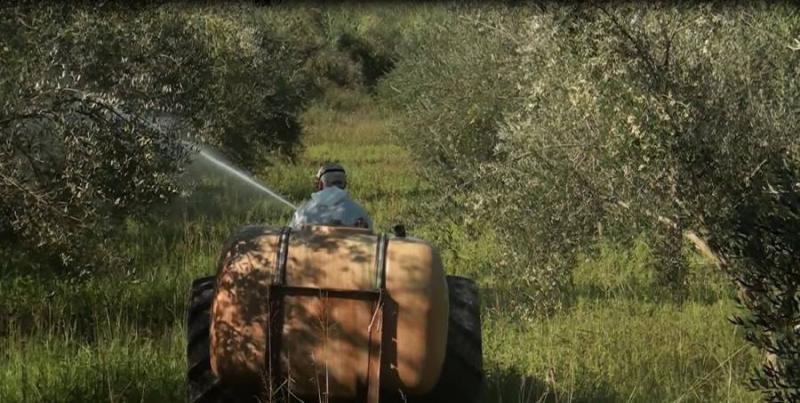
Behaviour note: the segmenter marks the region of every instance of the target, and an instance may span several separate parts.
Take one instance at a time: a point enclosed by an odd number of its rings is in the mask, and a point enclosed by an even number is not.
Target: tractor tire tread
[[[429,403],[450,401],[454,402],[475,403],[483,401],[484,385],[482,362],[482,350],[479,294],[477,285],[470,279],[454,276],[447,276],[450,311],[446,354],[439,381],[432,391],[423,396],[415,397],[409,397],[408,403]]]
[[[215,277],[205,277],[193,281],[187,312],[187,393],[188,401],[194,403],[213,403],[220,402],[219,384],[211,369],[210,363],[209,342],[210,317],[211,302],[214,296]]]

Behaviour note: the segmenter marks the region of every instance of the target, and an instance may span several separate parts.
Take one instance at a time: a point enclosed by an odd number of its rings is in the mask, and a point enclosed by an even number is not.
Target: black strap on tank
[[[386,257],[389,237],[385,233],[381,233],[377,239],[375,264],[376,280],[376,288],[381,289],[385,288],[386,282]]]
[[[289,242],[291,227],[284,227],[281,231],[277,250],[276,263],[276,275],[277,273],[275,284],[280,285],[286,285],[286,271]]]

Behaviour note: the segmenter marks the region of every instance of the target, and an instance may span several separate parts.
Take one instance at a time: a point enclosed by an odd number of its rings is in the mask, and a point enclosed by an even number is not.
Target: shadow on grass
[[[122,223],[105,242],[114,260],[101,260],[91,269],[71,272],[55,269],[49,266],[35,267],[21,257],[18,261],[5,259],[0,268],[0,338],[13,332],[23,337],[44,330],[73,336],[87,342],[93,341],[101,329],[113,323],[132,326],[149,336],[161,334],[183,319],[187,292],[193,278],[214,273],[213,265],[222,249],[224,242],[234,230],[246,224],[266,221],[280,226],[288,220],[286,209],[263,195],[238,186],[226,187],[224,183],[207,181],[199,184],[191,195],[161,208],[154,208],[147,217]],[[0,258],[6,257],[0,249]]]
[[[5,295],[0,298],[0,337],[13,333],[19,336],[34,335],[43,331],[66,335],[87,342],[94,342],[110,326],[129,326],[137,329],[140,334],[149,337],[157,336],[172,329],[183,316],[186,290],[190,282],[189,278],[185,281],[171,281],[167,283],[144,282],[136,284],[120,279],[105,279],[101,282],[71,283],[60,283],[58,279],[50,279],[40,288],[27,289],[21,286],[10,291],[18,296]]]
[[[46,341],[36,340],[26,342],[26,346],[12,352],[12,363],[4,368],[0,364],[0,380],[7,383],[0,388],[0,402],[62,402],[66,403],[93,402],[177,402],[185,400],[184,372],[176,369],[173,357],[176,352],[171,348],[155,348],[149,344],[136,344],[128,339],[120,338],[99,347],[58,345],[63,350],[47,351]]]
[[[545,381],[532,376],[523,374],[515,369],[494,369],[487,373],[487,385],[484,402],[489,403],[513,403],[564,402],[587,403],[591,402],[598,403],[620,401],[620,397],[607,382],[594,385],[589,389],[582,385],[576,389],[574,385],[562,385],[556,380],[552,379]]]
[[[719,287],[712,285],[696,284],[684,291],[685,295],[677,295],[665,289],[652,285],[634,285],[630,287],[615,289],[596,284],[580,284],[575,286],[570,298],[581,299],[601,303],[608,300],[625,300],[664,304],[671,304],[694,303],[704,305],[711,305],[717,303],[720,299],[733,297],[719,291]]]

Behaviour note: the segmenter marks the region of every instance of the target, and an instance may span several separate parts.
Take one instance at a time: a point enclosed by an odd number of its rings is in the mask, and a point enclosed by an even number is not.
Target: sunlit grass
[[[693,401],[699,402],[754,401],[758,397],[740,382],[750,376],[749,367],[757,358],[757,354],[726,319],[734,310],[732,302],[720,301],[709,305],[693,302],[681,306],[617,299],[596,301],[580,301],[573,309],[549,318],[525,322],[515,322],[501,316],[489,316],[485,325],[485,355],[490,375],[490,395],[492,401],[519,402],[521,387],[527,385],[530,402],[547,395],[557,401],[634,401],[638,402]]]
[[[53,332],[44,329],[32,336],[11,334],[0,340],[3,361],[0,365],[0,396],[4,402],[66,402],[133,401],[164,402],[181,401],[184,395],[183,380],[185,368],[184,361],[177,359],[184,347],[183,325],[175,322],[161,334],[155,335],[143,331],[124,314],[118,316],[110,315],[100,320],[95,326],[91,341],[86,341],[86,335],[74,335],[71,330]]]
[[[651,251],[641,239],[631,246],[598,245],[596,255],[581,258],[574,275],[570,308],[547,317],[526,317],[510,310],[506,303],[509,298],[525,298],[520,295],[509,296],[488,268],[499,250],[478,242],[462,242],[461,256],[453,261],[465,260],[472,266],[484,268],[469,273],[483,284],[484,361],[488,377],[488,402],[499,403],[552,401],[565,402],[709,402],[750,402],[758,400],[758,394],[744,385],[760,355],[744,339],[742,333],[727,320],[739,311],[732,299],[733,291],[730,281],[687,248],[687,257],[692,262],[686,301],[678,304],[660,289],[653,272]]]

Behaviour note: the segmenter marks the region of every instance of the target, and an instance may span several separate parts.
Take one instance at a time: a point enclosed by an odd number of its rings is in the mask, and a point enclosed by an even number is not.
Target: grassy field
[[[502,253],[490,243],[491,233],[474,239],[452,227],[416,218],[425,225],[409,231],[422,236],[450,230],[458,248],[444,251],[448,272],[475,277],[483,287],[484,356],[488,382],[487,402],[592,401],[672,402],[685,401],[755,401],[759,397],[743,385],[758,356],[726,320],[735,310],[727,283],[702,261],[693,266],[689,300],[680,305],[662,297],[652,283],[649,251],[644,243],[624,248],[601,244],[596,258],[583,259],[576,271],[574,304],[566,310],[546,319],[508,313],[494,278],[492,261]],[[164,211],[149,223],[130,222],[120,229],[121,244],[130,258],[116,263],[127,270],[101,271],[70,279],[42,273],[36,275],[7,261],[0,273],[0,402],[182,401],[184,396],[184,336],[183,313],[187,290],[192,278],[209,273],[224,238],[237,226],[252,222],[283,222],[290,212],[246,189],[221,180],[209,180],[191,196]],[[341,162],[350,171],[350,193],[370,211],[379,230],[388,230],[393,224],[407,220],[413,204],[435,202],[435,192],[415,171],[408,152],[393,143],[387,134],[385,117],[364,94],[337,89],[309,108],[302,119],[305,127],[304,150],[293,164],[279,161],[256,172],[257,177],[293,201],[301,201],[313,190],[313,175],[319,164],[330,159]]]

